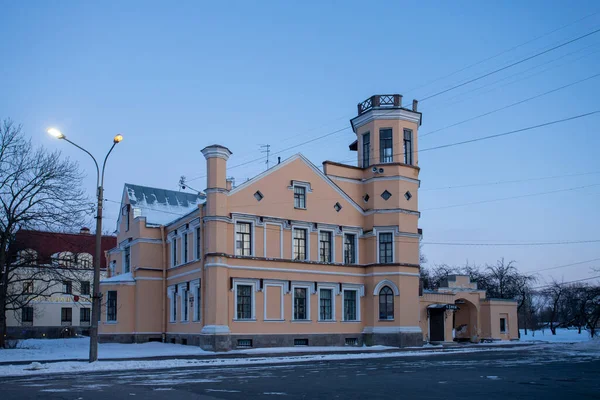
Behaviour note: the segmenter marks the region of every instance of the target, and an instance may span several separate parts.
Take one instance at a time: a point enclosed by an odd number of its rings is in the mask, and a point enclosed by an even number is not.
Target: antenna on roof
[[[266,153],[266,160],[265,164],[267,165],[267,169],[269,169],[269,164],[270,148],[270,144],[266,144],[264,145],[260,145],[261,151],[261,153]]]
[[[189,189],[192,191],[197,192],[199,196],[201,193],[201,191],[191,187],[187,184],[187,181],[185,176],[181,176],[179,182],[179,186],[180,190],[184,190]]]

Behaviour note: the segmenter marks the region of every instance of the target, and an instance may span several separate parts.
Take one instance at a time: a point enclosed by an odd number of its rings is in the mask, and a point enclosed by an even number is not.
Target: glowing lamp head
[[[55,128],[49,128],[47,131],[48,134],[58,139],[63,139],[66,137],[65,135],[61,133],[61,131]]]
[[[119,134],[114,137],[114,144],[119,143],[123,140],[123,136],[120,134]]]

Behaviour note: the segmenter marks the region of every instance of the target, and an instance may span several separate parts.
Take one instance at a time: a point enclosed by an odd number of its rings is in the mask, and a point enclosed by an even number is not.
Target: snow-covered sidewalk
[[[580,334],[577,329],[573,328],[565,329],[567,328],[558,328],[554,336],[548,327],[543,330],[534,331],[528,330],[526,335],[523,329],[520,330],[520,342],[538,342],[563,343],[571,343],[586,342],[591,340],[589,333],[584,329]]]

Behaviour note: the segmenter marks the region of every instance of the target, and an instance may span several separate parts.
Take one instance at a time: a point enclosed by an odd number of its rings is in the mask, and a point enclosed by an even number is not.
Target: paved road
[[[285,399],[443,399],[447,398],[488,400],[525,398],[530,399],[600,399],[600,353],[571,345],[545,345],[518,349],[492,350],[478,353],[422,355],[409,357],[232,367],[192,368],[163,370],[30,376],[19,378],[0,378],[0,398],[4,400],[19,399],[68,399],[72,400],[163,399],[245,399],[262,398]]]

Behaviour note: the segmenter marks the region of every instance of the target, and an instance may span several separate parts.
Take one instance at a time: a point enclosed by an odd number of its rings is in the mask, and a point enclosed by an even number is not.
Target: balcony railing
[[[402,108],[402,100],[403,96],[398,94],[385,95],[375,95],[358,104],[358,115],[360,115],[371,109],[392,108]],[[417,101],[413,99],[412,110],[417,112]]]

